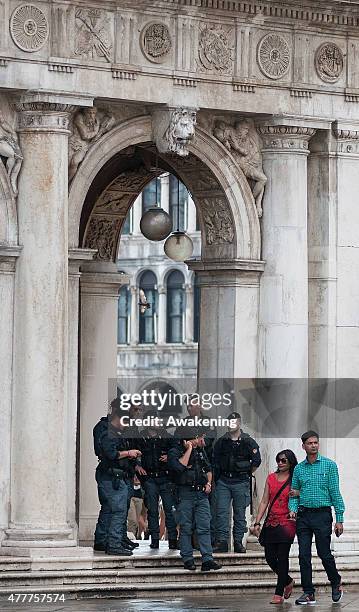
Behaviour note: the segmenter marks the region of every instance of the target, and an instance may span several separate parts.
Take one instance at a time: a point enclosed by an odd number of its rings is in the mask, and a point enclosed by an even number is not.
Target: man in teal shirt
[[[289,502],[290,517],[297,520],[297,535],[299,547],[299,559],[301,575],[301,581],[304,593],[294,602],[298,605],[315,604],[315,590],[312,580],[311,552],[312,540],[314,534],[317,551],[332,587],[332,599],[335,604],[341,600],[343,594],[341,579],[336,567],[335,561],[330,548],[332,529],[332,513],[331,509],[333,505],[336,516],[336,522],[333,530],[338,538],[343,532],[343,516],[345,508],[339,487],[339,478],[337,464],[333,461],[319,454],[319,435],[313,431],[308,431],[301,436],[302,446],[306,453],[307,458],[296,466],[293,474],[291,496]]]

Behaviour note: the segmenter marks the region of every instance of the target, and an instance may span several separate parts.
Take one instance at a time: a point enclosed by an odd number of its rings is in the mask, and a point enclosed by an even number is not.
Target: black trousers
[[[301,575],[301,580],[303,591],[308,594],[314,594],[315,590],[312,580],[311,550],[313,535],[314,535],[317,552],[321,560],[330,582],[334,587],[341,583],[341,577],[337,571],[335,561],[330,548],[332,529],[332,516],[331,511],[325,510],[316,512],[306,511],[297,517],[297,535],[299,547],[299,559]]]
[[[292,580],[288,573],[289,571],[289,554],[291,546],[291,543],[271,543],[265,545],[265,557],[267,562],[270,567],[277,575],[277,583],[275,593],[276,595],[283,596],[284,589]]]

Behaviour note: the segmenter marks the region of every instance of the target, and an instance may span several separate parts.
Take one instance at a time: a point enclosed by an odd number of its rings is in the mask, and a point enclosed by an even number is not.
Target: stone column
[[[133,224],[132,226],[133,232],[131,233],[136,234],[140,234],[140,222],[142,215],[142,195],[140,194],[136,199],[133,205]]]
[[[196,208],[194,203],[191,197],[189,195],[188,197],[188,201],[187,206],[188,210],[187,229],[187,233],[191,233],[196,231]]]
[[[130,286],[131,298],[131,304],[130,327],[130,345],[138,345],[139,331],[138,320],[139,312],[139,308],[138,304],[139,300],[138,291],[136,286]]]
[[[308,142],[316,130],[299,122],[295,123],[293,119],[279,120],[263,124],[259,128],[263,141],[263,168],[268,180],[265,191],[263,206],[262,231],[262,255],[266,265],[260,284],[260,299],[259,332],[260,353],[258,373],[259,377],[274,378],[306,378],[308,374],[308,272],[307,249],[307,170]]]
[[[166,343],[167,331],[167,294],[165,286],[162,285],[158,287],[158,311],[157,315],[158,329],[158,334],[157,341],[160,346]]]
[[[240,260],[207,262],[196,260],[187,262],[189,268],[197,273],[199,284],[201,288],[200,327],[200,333],[198,363],[198,375],[200,379],[243,378],[256,378],[257,369],[258,300],[259,296],[259,279],[265,263],[261,261]]]
[[[161,207],[167,212],[169,212],[169,175],[168,173],[163,176],[162,176],[160,180],[161,182]]]
[[[67,426],[68,439],[67,440],[67,451],[66,455],[68,480],[67,485],[67,518],[69,526],[72,527],[77,534],[78,527],[76,517],[77,479],[77,433],[78,411],[79,353],[79,303],[80,281],[81,274],[80,267],[84,262],[92,260],[97,251],[92,249],[86,249],[74,248],[69,250],[69,270],[68,293],[68,316],[68,403]]]
[[[117,363],[117,332],[118,310],[118,293],[121,287],[129,283],[129,276],[118,273],[116,264],[108,262],[95,262],[83,264],[80,281],[81,291],[81,347],[80,370],[80,482],[79,505],[79,533],[80,541],[92,542],[99,508],[94,477],[97,461],[93,451],[92,430],[97,421],[108,412],[109,403],[116,395]]]
[[[24,94],[19,104],[20,144],[24,158],[20,176],[18,201],[19,241],[23,248],[16,272],[14,369],[14,406],[12,424],[12,453],[11,520],[6,540],[2,544],[10,553],[30,555],[32,548],[67,547],[77,545],[67,521],[67,483],[66,464],[67,442],[67,335],[68,313],[68,137],[69,112],[74,104],[83,103],[74,96],[40,93]]]
[[[194,313],[194,306],[193,299],[194,301],[193,292],[193,284],[185,284],[185,291],[184,326],[184,343],[193,343],[193,339]]]
[[[0,417],[1,444],[0,449],[0,489],[1,493],[0,500],[0,541],[4,534],[4,530],[8,528],[10,518],[9,514],[10,508],[10,486],[11,466],[10,462],[12,403],[13,379],[13,344],[14,322],[14,285],[16,261],[21,252],[21,247],[13,246],[0,246],[0,300],[1,306],[0,329],[0,362],[1,366],[0,387],[1,406]]]

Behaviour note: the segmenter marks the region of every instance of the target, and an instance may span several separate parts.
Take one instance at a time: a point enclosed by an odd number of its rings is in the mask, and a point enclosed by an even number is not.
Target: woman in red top
[[[289,518],[288,500],[294,468],[297,464],[297,460],[293,451],[286,449],[276,455],[277,471],[268,475],[262,499],[258,509],[256,520],[251,530],[254,535],[259,536],[261,525],[260,521],[267,509],[271,506],[265,522],[264,541],[265,557],[268,564],[278,577],[276,589],[271,603],[280,604],[291,595],[294,584],[293,580],[289,575],[289,552],[295,536],[295,521]],[[275,496],[284,487],[273,503]]]

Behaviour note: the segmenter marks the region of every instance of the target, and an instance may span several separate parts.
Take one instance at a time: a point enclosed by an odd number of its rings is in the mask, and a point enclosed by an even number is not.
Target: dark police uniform
[[[213,453],[214,469],[214,474],[216,482],[216,506],[217,510],[216,533],[216,539],[219,543],[228,544],[231,500],[233,500],[233,534],[235,546],[241,544],[244,535],[247,531],[245,512],[247,507],[250,503],[250,492],[252,468],[261,465],[261,459],[258,443],[247,434],[242,432],[239,440],[232,440],[228,432],[216,442]]]
[[[98,487],[98,494],[101,507],[95,532],[95,545],[98,549],[102,548],[108,552],[123,549],[122,543],[127,533],[126,523],[129,486],[129,481],[133,480],[135,460],[128,458],[118,459],[119,451],[131,450],[131,441],[123,433],[112,426],[109,417],[102,417],[93,430],[95,452],[99,459],[99,463],[96,469],[96,480]]]
[[[168,466],[172,473],[172,477],[177,487],[178,499],[177,509],[179,518],[180,530],[180,553],[185,563],[193,560],[193,550],[191,538],[194,525],[197,534],[200,551],[204,562],[213,560],[213,554],[211,542],[210,525],[211,516],[208,497],[204,490],[207,480],[207,472],[213,472],[204,448],[195,448],[192,452],[187,467],[181,464],[179,460],[185,453],[185,449],[182,443],[179,443],[168,451]]]
[[[174,443],[173,437],[164,430],[156,433],[156,436],[150,436],[147,429],[142,434],[138,447],[142,451],[141,464],[142,468],[146,469],[147,476],[140,476],[145,493],[144,501],[148,511],[148,526],[152,541],[152,544],[159,540],[160,533],[159,528],[159,516],[158,507],[159,499],[161,496],[165,517],[165,522],[168,533],[168,539],[174,548],[177,541],[177,534],[176,523],[173,510],[175,503],[173,492],[173,487],[169,475],[168,461],[160,461],[161,456],[168,455],[169,450],[173,447]]]

